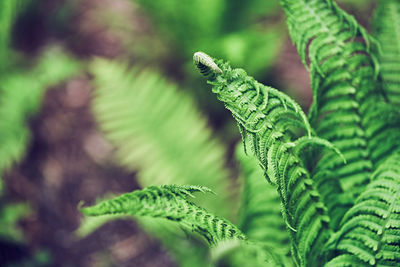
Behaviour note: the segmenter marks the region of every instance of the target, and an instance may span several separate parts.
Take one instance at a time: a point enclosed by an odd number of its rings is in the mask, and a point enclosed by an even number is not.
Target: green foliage
[[[37,58],[33,60],[23,55],[19,55],[12,48],[12,37],[13,27],[18,16],[32,1],[26,0],[5,0],[0,2],[0,129],[0,238],[2,242],[11,243],[15,242],[20,243],[27,242],[17,224],[23,218],[29,216],[31,211],[29,203],[13,203],[5,199],[7,188],[3,184],[2,176],[13,164],[22,159],[29,142],[30,132],[28,126],[29,119],[38,111],[45,92],[49,87],[56,85],[76,72],[78,68],[76,62],[58,48],[49,47]],[[28,266],[43,266],[50,263],[47,257],[43,258],[43,253],[37,252],[33,258],[23,259],[14,264]]]
[[[376,44],[363,27],[358,24],[356,20],[341,9],[332,0],[314,1],[300,1],[282,0],[281,3],[285,11],[290,34],[299,52],[301,59],[310,70],[314,101],[310,111],[311,122],[319,136],[332,142],[343,154],[347,162],[345,163],[335,156],[333,152],[325,154],[316,165],[313,171],[317,186],[326,203],[330,203],[328,210],[335,228],[339,219],[368,183],[372,171],[389,155],[391,150],[399,145],[398,139],[399,125],[391,123],[386,119],[378,119],[376,114],[384,114],[385,100],[378,86],[376,76],[378,72],[376,55]]]
[[[240,164],[242,170],[243,188],[239,220],[239,226],[249,239],[256,241],[264,246],[267,251],[274,251],[276,255],[280,255],[280,261],[284,262],[284,266],[288,266],[293,265],[290,256],[290,237],[286,230],[287,226],[282,218],[281,209],[281,202],[275,186],[266,183],[263,178],[263,173],[257,162],[257,160],[249,156],[245,155],[242,144],[236,147],[236,157]]]
[[[330,232],[329,225],[329,218],[326,213],[325,205],[320,201],[319,193],[314,187],[313,181],[298,154],[295,153],[295,141],[305,133],[310,137],[312,130],[305,115],[297,103],[284,94],[270,87],[265,86],[257,82],[242,69],[232,69],[230,65],[221,61],[216,61],[217,65],[222,69],[222,73],[211,77],[209,83],[213,85],[212,90],[217,96],[232,113],[237,122],[245,144],[251,147],[268,179],[277,185],[277,189],[282,201],[283,217],[290,230],[292,242],[293,257],[298,264],[305,265],[321,260],[320,247],[329,237]]]
[[[25,241],[23,235],[23,234],[17,225],[18,221],[22,218],[27,216],[30,211],[29,205],[22,203],[16,203],[14,204],[0,205],[0,239],[4,241],[13,242],[21,242]]]
[[[152,186],[133,192],[82,210],[86,215],[123,214],[157,217],[180,223],[185,228],[201,234],[211,245],[211,265],[223,266],[309,266],[397,266],[400,261],[400,217],[399,213],[400,195],[400,114],[392,104],[397,104],[387,88],[392,84],[397,85],[397,80],[388,79],[394,73],[399,74],[389,57],[395,61],[400,54],[388,39],[386,30],[396,34],[396,16],[389,16],[384,12],[393,12],[398,2],[386,1],[377,14],[376,31],[383,50],[382,56],[378,56],[379,45],[355,19],[337,6],[333,0],[280,0],[287,17],[289,32],[303,62],[310,71],[314,102],[307,117],[298,104],[282,92],[259,83],[242,69],[236,69],[223,60],[216,60],[201,51],[194,54],[194,63],[212,86],[212,91],[232,114],[238,125],[244,144],[244,152],[251,151],[255,159],[247,158],[243,153],[238,155],[244,178],[244,187],[238,227],[209,213],[186,199],[194,191],[202,191],[203,187],[183,186]],[[96,84],[99,89],[95,98],[95,111],[106,134],[116,146],[119,157],[125,166],[139,170],[145,185],[151,179],[160,179],[158,183],[203,184],[222,193],[222,201],[211,199],[195,202],[226,209],[225,175],[212,179],[219,171],[207,175],[213,163],[223,163],[223,156],[212,157],[211,165],[201,163],[214,149],[202,150],[211,139],[205,124],[196,130],[196,116],[190,115],[192,103],[181,97],[154,73],[135,69],[129,73],[126,66],[98,60],[92,65]],[[234,0],[228,10],[239,10],[246,5]],[[207,15],[218,21],[219,7]],[[193,23],[200,14],[193,14],[194,5],[188,13]],[[218,28],[211,29],[199,27],[199,31],[219,32]],[[185,150],[197,152],[200,156],[183,154]],[[181,43],[188,46],[197,42],[190,39]],[[204,267],[210,264],[203,251]],[[228,229],[232,229],[235,233],[227,237]],[[163,124],[173,125],[173,132]],[[378,65],[378,57],[382,64],[382,73]],[[158,10],[157,16],[168,16]],[[186,123],[191,126],[181,132]],[[381,76],[383,81],[381,90],[379,80]],[[239,45],[231,51],[241,50]],[[218,170],[223,170],[223,166],[218,164]],[[174,5],[168,7],[172,13]],[[203,138],[201,132],[208,132]]]
[[[148,1],[144,0],[136,0],[144,10],[148,12],[148,13],[155,23],[161,34],[180,47],[186,50],[197,46],[202,42],[216,38],[221,31],[219,22],[222,21],[223,11],[225,8],[225,0],[198,0],[188,1],[183,5],[181,1],[173,0]],[[194,51],[186,51],[187,54]]]
[[[366,264],[377,266],[396,266],[400,261],[400,167],[400,153],[398,152],[389,156],[374,173],[369,184],[366,189],[358,198],[354,206],[348,210],[341,222],[340,229],[332,238],[331,243],[331,248],[337,256],[330,261],[326,266],[359,266]]]
[[[155,217],[159,217],[178,222],[181,226],[191,230],[200,234],[211,244],[215,244],[223,240],[235,238],[240,239],[245,239],[245,237],[238,228],[228,221],[211,214],[187,200],[187,197],[193,197],[192,193],[197,192],[211,192],[208,188],[199,186],[189,186],[165,185],[160,187],[155,186],[151,186],[141,190],[137,190],[131,193],[124,194],[113,199],[101,202],[92,207],[83,208],[82,212],[89,216],[97,216],[107,214],[125,214]]]
[[[211,261],[213,266],[220,267],[228,266],[231,267],[243,267],[266,266],[286,266],[283,262],[279,254],[271,253],[271,251],[265,250],[258,242],[257,244],[235,239],[230,239],[219,243],[211,249]]]
[[[24,1],[20,0],[5,0],[0,2],[0,71],[3,71],[3,67],[10,62],[5,58],[9,55],[10,49],[10,45],[11,29],[12,27],[18,12],[21,10]]]
[[[390,102],[397,105],[400,104],[400,78],[398,74],[400,71],[400,2],[395,0],[387,0],[383,1],[381,0],[375,15],[374,22],[374,29],[376,38],[379,40],[382,50],[379,56],[380,65],[381,67],[382,85],[387,97]]]
[[[203,196],[196,197],[196,203],[200,204],[218,215],[230,218],[233,217],[231,200],[232,194],[228,188],[229,184],[227,171],[224,167],[225,155],[225,150],[217,140],[211,138],[211,133],[202,114],[194,108],[196,104],[183,92],[178,90],[174,84],[166,81],[157,72],[149,70],[143,71],[137,68],[130,71],[127,64],[97,59],[92,63],[91,69],[96,87],[93,104],[93,108],[98,121],[106,136],[116,148],[116,154],[119,163],[129,170],[139,171],[137,178],[142,187],[153,185],[172,184],[200,184],[212,188],[221,197],[211,198]],[[203,266],[206,249],[204,242],[200,242],[196,236],[192,236],[187,240],[188,236],[174,224],[169,224],[162,220],[157,220],[146,218],[136,218],[142,227],[160,240],[182,266]],[[99,217],[86,217],[78,231],[80,235],[87,235],[106,222],[123,216],[101,216]],[[184,253],[182,247],[187,247]]]
[[[218,56],[227,58],[236,64],[241,65],[256,75],[265,74],[266,68],[272,65],[284,40],[284,36],[281,27],[283,21],[279,20],[266,29],[263,23],[266,15],[276,13],[278,6],[278,1],[267,1],[253,0],[249,1],[215,0],[197,0],[184,2],[177,0],[161,0],[155,1],[135,0],[152,20],[163,39],[165,44],[170,46],[170,50],[174,50],[179,56],[186,58],[198,49],[208,51]]]
[[[67,55],[55,48],[46,50],[39,58],[36,65],[30,69],[15,69],[1,75],[0,76],[1,83],[0,90],[0,173],[1,173],[22,157],[28,144],[30,133],[27,124],[30,117],[37,112],[39,108],[46,89],[57,84],[69,77],[77,71],[78,67],[76,62]]]
[[[137,190],[131,193],[124,194],[112,199],[103,201],[93,206],[80,209],[87,216],[108,216],[131,215],[141,216],[152,218],[161,218],[178,223],[183,228],[199,234],[211,245],[211,262],[205,259],[187,259],[180,263],[187,264],[190,262],[204,266],[209,265],[224,266],[225,263],[229,266],[253,266],[263,264],[271,264],[274,266],[282,266],[282,260],[279,255],[272,251],[264,250],[262,244],[247,241],[247,237],[234,225],[228,221],[210,213],[187,200],[188,197],[194,197],[193,192],[211,192],[207,187],[195,186],[163,185],[165,186],[150,186],[142,190]],[[188,252],[187,249],[193,249],[192,244],[188,242],[188,246],[183,253],[182,248],[183,243],[180,243],[180,256],[196,255],[194,252]],[[162,231],[166,229],[163,225],[152,220],[148,222],[156,226],[163,226],[157,230]],[[245,257],[252,257],[245,261]],[[176,234],[175,231],[170,234]]]
[[[139,170],[139,182],[144,187],[151,185],[172,184],[200,184],[212,188],[221,197],[217,199],[202,198],[202,205],[220,215],[229,217],[230,210],[227,173],[224,167],[225,150],[217,140],[211,138],[211,133],[203,116],[195,109],[195,105],[191,99],[176,88],[172,83],[168,83],[154,71],[143,71],[136,69],[128,70],[128,66],[123,64],[99,59],[92,64],[92,72],[95,77],[96,89],[93,106],[100,126],[108,138],[117,148],[117,156],[123,166],[131,170]]]

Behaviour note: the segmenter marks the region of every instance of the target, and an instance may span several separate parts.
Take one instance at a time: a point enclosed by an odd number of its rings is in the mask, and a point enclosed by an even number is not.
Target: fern
[[[275,251],[277,255],[281,255],[281,261],[285,262],[284,266],[289,266],[291,261],[289,247],[290,249],[290,238],[286,230],[287,227],[282,218],[280,199],[275,186],[269,185],[262,179],[263,174],[258,165],[256,160],[244,154],[242,143],[236,147],[236,156],[240,164],[242,171],[244,188],[242,194],[242,204],[240,209],[239,224],[240,228],[246,235],[250,239],[258,242],[264,245],[268,251]]]
[[[319,189],[326,203],[331,203],[328,210],[333,221],[337,221],[354,201],[355,197],[362,191],[369,180],[372,170],[382,162],[393,148],[398,146],[399,130],[398,125],[389,124],[385,119],[381,120],[376,117],[377,112],[383,114],[382,110],[376,111],[380,106],[376,103],[384,103],[384,99],[377,85],[376,78],[378,70],[375,53],[376,47],[375,41],[370,37],[364,28],[359,25],[353,17],[337,7],[336,3],[330,0],[314,1],[300,1],[282,0],[281,3],[285,11],[290,34],[305,65],[310,68],[314,101],[310,111],[310,117],[318,135],[330,141],[340,149],[347,161],[347,165],[332,153],[326,153],[316,165],[313,174]],[[334,185],[340,180],[340,188]]]
[[[142,187],[165,184],[201,184],[212,188],[222,197],[218,198],[197,197],[195,202],[223,216],[232,217],[231,198],[228,188],[227,173],[223,166],[225,152],[222,146],[216,140],[211,138],[211,134],[202,115],[193,108],[194,103],[171,83],[167,83],[163,78],[154,71],[140,71],[136,69],[128,72],[128,66],[122,63],[98,59],[91,66],[91,70],[95,78],[94,83],[96,87],[93,104],[94,112],[101,127],[106,136],[116,148],[116,153],[119,163],[131,170],[139,170],[137,177]],[[205,248],[204,244],[199,242],[194,235],[188,242],[187,237],[176,225],[153,219],[138,218],[140,225],[148,232],[155,236],[173,253],[173,257],[183,266],[202,266]],[[86,218],[77,233],[86,235],[100,226],[117,217],[103,218]],[[187,247],[185,251],[180,250],[182,246]]]
[[[393,0],[387,0],[383,1],[380,1],[375,15],[374,24],[375,35],[381,45],[382,49],[379,59],[381,67],[382,83],[387,97],[390,102],[397,105],[400,104],[400,79],[399,75],[400,69],[400,5],[399,1]]]
[[[211,262],[217,266],[289,266],[293,263],[300,266],[396,266],[400,261],[400,165],[400,114],[394,105],[397,92],[392,90],[398,81],[387,79],[398,70],[387,61],[387,55],[395,54],[396,45],[389,47],[386,30],[396,33],[395,16],[389,16],[384,12],[392,12],[398,2],[390,1],[383,3],[378,12],[376,30],[383,49],[381,74],[378,64],[377,43],[355,19],[337,6],[333,0],[280,0],[286,14],[290,34],[304,63],[310,71],[314,102],[307,117],[297,103],[281,92],[258,82],[242,69],[233,69],[228,62],[214,59],[202,52],[194,53],[194,63],[212,86],[212,91],[232,114],[238,125],[244,144],[244,152],[251,151],[260,168],[257,173],[255,162],[239,153],[244,175],[244,187],[238,227],[225,220],[213,215],[187,199],[194,192],[208,190],[194,186],[153,186],[109,200],[82,210],[88,215],[118,216],[127,214],[168,219],[203,236],[211,246]],[[180,134],[180,129],[190,113],[174,101],[187,104],[156,75],[135,68],[129,73],[126,66],[98,60],[93,67],[96,84],[100,89],[95,97],[95,109],[105,133],[117,147],[117,153],[125,165],[134,170],[139,169],[145,184],[153,177],[160,179],[159,183],[181,183],[204,184],[221,192],[226,190],[223,175],[211,183],[213,175],[207,175],[203,183],[200,175],[212,165],[199,164],[213,149],[203,149],[211,139],[209,133],[189,140],[184,137],[195,129],[196,122]],[[190,155],[183,159],[177,151],[198,150],[200,157]],[[214,206],[225,208],[227,196]],[[209,162],[221,164],[223,155]],[[158,132],[168,133],[172,138],[159,137]],[[173,144],[176,139],[180,144],[171,148],[164,143]],[[174,131],[169,132],[164,124],[173,125]],[[202,122],[196,133],[207,129]],[[224,168],[220,165],[216,165],[215,175]],[[214,200],[210,198],[204,202],[212,206]],[[266,184],[261,177],[262,173],[271,185]],[[377,77],[382,77],[382,91]],[[393,23],[378,18],[383,16]],[[171,230],[166,236],[177,233]],[[203,265],[211,265],[206,259]],[[289,238],[291,247],[290,253],[288,248]],[[163,110],[166,116],[156,110]]]
[[[234,267],[243,267],[266,266],[287,266],[282,260],[281,255],[273,253],[273,252],[263,249],[262,245],[255,243],[251,243],[240,240],[234,239],[230,239],[219,243],[211,249],[211,258],[212,266],[221,267],[225,266]]]
[[[400,185],[400,153],[395,153],[386,160],[373,174],[372,181],[368,186],[364,192],[360,195],[355,204],[346,214],[342,220],[340,229],[332,238],[331,243],[331,248],[337,256],[330,261],[326,266],[359,266],[368,264],[375,266],[394,266],[400,262]]]
[[[245,143],[251,147],[261,166],[265,172],[268,179],[277,184],[277,188],[283,204],[283,214],[291,233],[294,256],[297,262],[303,266],[320,259],[319,248],[328,238],[330,233],[329,226],[329,218],[326,214],[324,204],[320,201],[319,194],[315,189],[313,183],[298,154],[295,153],[295,141],[300,137],[299,128],[304,130],[311,139],[312,130],[304,114],[298,104],[284,94],[272,88],[262,85],[249,76],[241,69],[232,69],[229,64],[222,61],[216,61],[217,66],[222,70],[222,74],[209,75],[212,90],[232,113],[237,122]],[[197,66],[202,67],[196,60]]]
[[[243,255],[256,255],[256,258],[248,260],[244,266],[254,266],[255,263],[260,264],[269,263],[275,266],[279,265],[281,259],[273,252],[263,250],[259,244],[248,241],[246,236],[234,225],[228,221],[212,214],[201,208],[195,204],[187,200],[188,197],[194,197],[192,193],[199,192],[212,192],[206,187],[196,186],[163,185],[165,186],[151,186],[141,190],[137,190],[131,193],[124,194],[113,199],[103,201],[91,207],[82,208],[81,211],[87,216],[108,216],[131,215],[168,219],[170,221],[177,222],[182,228],[190,230],[199,234],[210,244],[213,249],[213,263],[227,261],[231,267],[237,265],[237,260],[243,260]],[[222,260],[221,251],[228,243],[237,241],[240,243],[234,243],[236,247],[240,247],[240,255],[238,258],[236,253],[228,253]],[[208,264],[203,258],[203,266]],[[164,227],[158,230],[165,230]],[[186,251],[184,255],[188,256]]]
[[[142,190],[137,190],[131,193],[125,194],[110,200],[103,201],[92,207],[83,208],[82,212],[87,215],[92,216],[97,216],[107,214],[126,214],[144,216],[159,217],[178,222],[184,227],[200,234],[211,244],[215,244],[221,241],[234,238],[239,239],[245,239],[245,237],[238,228],[226,220],[220,218],[209,213],[186,199],[188,197],[193,197],[192,193],[197,192],[211,192],[208,188],[197,186],[187,186],[165,185],[160,187],[152,186]]]
[[[222,197],[214,201],[202,197],[202,202],[205,207],[225,216],[230,212],[227,191],[228,186],[227,173],[223,166],[225,151],[216,140],[211,138],[211,134],[202,115],[193,108],[194,104],[188,97],[179,92],[173,84],[166,83],[159,75],[150,71],[128,70],[127,66],[123,64],[104,60],[96,60],[92,66],[92,71],[95,76],[96,91],[93,104],[94,110],[101,127],[108,138],[117,147],[117,156],[122,165],[131,170],[139,170],[139,181],[142,186],[169,184],[201,184],[211,188]]]

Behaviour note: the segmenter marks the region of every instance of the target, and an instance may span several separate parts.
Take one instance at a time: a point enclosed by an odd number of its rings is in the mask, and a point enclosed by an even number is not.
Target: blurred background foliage
[[[241,184],[238,164],[233,157],[235,144],[240,137],[229,115],[204,86],[202,79],[193,66],[192,55],[195,51],[203,51],[219,58],[227,59],[235,66],[243,68],[258,80],[289,93],[307,110],[311,100],[308,76],[288,38],[283,16],[278,0],[183,0],[44,0],[40,1],[18,0],[1,0],[0,5],[0,176],[0,266],[203,266],[207,253],[204,242],[173,225],[143,219],[137,223],[127,219],[105,224],[110,219],[83,224],[78,238],[75,232],[80,222],[80,215],[76,208],[80,200],[92,202],[106,194],[116,194],[153,184],[172,183],[205,185],[216,191],[219,196],[195,200],[203,206],[236,222]],[[342,0],[338,3],[367,27],[376,1],[372,0]]]

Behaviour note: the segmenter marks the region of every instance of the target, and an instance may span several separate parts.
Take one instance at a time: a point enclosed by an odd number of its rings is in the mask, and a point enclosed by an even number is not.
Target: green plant
[[[400,262],[400,148],[400,115],[395,106],[396,102],[398,81],[390,78],[399,76],[396,63],[400,53],[398,39],[389,47],[387,30],[397,37],[399,33],[395,22],[400,13],[400,3],[396,1],[383,2],[384,7],[379,9],[375,22],[378,39],[382,42],[383,53],[378,57],[379,44],[357,21],[330,0],[280,0],[286,15],[290,34],[303,62],[310,70],[314,101],[307,117],[298,104],[282,92],[259,83],[242,69],[235,69],[222,60],[216,60],[201,52],[194,54],[195,64],[206,77],[213,91],[235,118],[242,136],[245,151],[251,151],[266,178],[279,195],[268,194],[270,188],[259,186],[253,176],[262,179],[256,172],[255,166],[247,163],[243,155],[239,155],[246,178],[239,228],[185,200],[190,195],[187,190],[197,191],[202,187],[182,186],[150,187],[101,202],[95,206],[81,209],[85,215],[126,214],[160,217],[179,222],[182,227],[200,233],[211,245],[212,257],[203,264],[242,266],[269,265],[328,266],[397,266]],[[269,226],[268,222],[276,219],[277,196],[279,197],[283,219]],[[271,233],[281,233],[285,227],[287,234],[273,240]],[[116,127],[109,134],[127,131]],[[391,13],[391,17],[385,14],[388,9]],[[378,60],[383,67],[380,73]],[[270,206],[270,211],[261,207]]]

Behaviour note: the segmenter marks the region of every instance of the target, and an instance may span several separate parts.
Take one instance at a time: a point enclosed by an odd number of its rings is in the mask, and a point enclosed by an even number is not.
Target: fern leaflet
[[[200,234],[211,244],[215,244],[223,240],[230,239],[245,239],[245,237],[238,228],[226,220],[211,214],[186,199],[193,196],[193,192],[211,192],[208,188],[199,186],[189,186],[165,185],[159,187],[155,186],[151,186],[144,189],[125,194],[110,200],[103,201],[91,207],[83,208],[82,212],[89,216],[98,216],[108,214],[124,214],[164,218],[178,222],[184,227]]]
[[[287,231],[287,227],[282,218],[281,211],[281,202],[275,186],[269,184],[263,179],[263,174],[257,163],[257,160],[244,154],[242,143],[236,147],[236,157],[239,161],[242,172],[244,186],[242,194],[242,202],[239,222],[240,228],[251,240],[256,241],[264,245],[270,251],[275,251],[277,255],[280,255],[280,261],[285,262],[285,266],[292,264],[290,256],[290,237]]]

